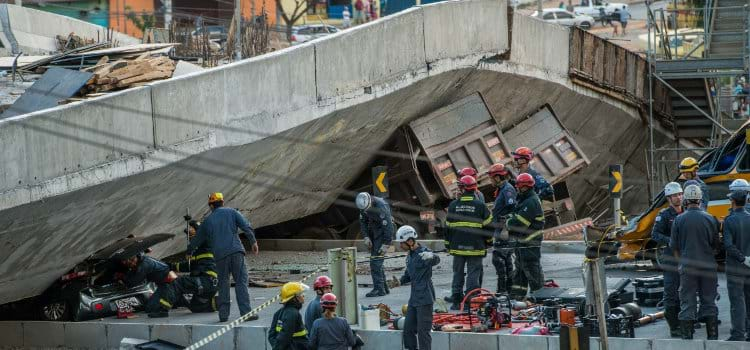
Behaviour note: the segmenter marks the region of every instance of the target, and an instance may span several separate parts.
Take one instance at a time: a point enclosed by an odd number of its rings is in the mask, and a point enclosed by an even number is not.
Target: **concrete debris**
[[[129,61],[125,60],[119,60],[112,62],[108,62],[105,55],[101,60],[102,63],[94,66],[87,70],[93,73],[93,75],[82,91],[82,95],[93,93],[97,93],[126,88],[135,86],[139,86],[151,81],[164,79],[172,77],[172,74],[175,69],[175,63],[169,57],[163,56],[152,58],[147,58],[144,56],[140,56],[134,60]]]
[[[173,78],[174,77],[185,75],[196,72],[204,71],[205,69],[197,65],[184,61],[177,61],[173,74]]]

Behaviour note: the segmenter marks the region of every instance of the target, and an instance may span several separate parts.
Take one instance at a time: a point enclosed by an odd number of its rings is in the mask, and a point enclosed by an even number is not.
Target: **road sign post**
[[[614,218],[614,224],[615,228],[620,227],[621,225],[621,211],[620,202],[622,195],[622,190],[623,186],[622,179],[622,165],[609,165],[609,188],[610,196],[613,200],[613,206],[612,206]]]
[[[386,166],[377,166],[372,168],[373,190],[373,195],[383,198],[389,198],[388,169]]]

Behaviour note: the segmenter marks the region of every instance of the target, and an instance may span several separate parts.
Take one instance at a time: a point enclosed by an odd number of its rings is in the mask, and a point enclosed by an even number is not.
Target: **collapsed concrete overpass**
[[[448,1],[419,7],[320,40],[204,72],[165,81],[87,101],[0,121],[0,156],[4,165],[0,175],[0,278],[0,304],[39,294],[63,273],[101,247],[131,233],[180,232],[185,207],[204,212],[207,192],[223,191],[229,206],[240,208],[258,228],[324,211],[335,201],[397,128],[420,116],[476,92],[481,92],[498,124],[506,126],[543,104],[549,103],[590,159],[592,164],[568,181],[576,199],[588,198],[607,180],[603,173],[607,163],[625,163],[628,178],[644,179],[648,129],[635,106],[572,82],[568,76],[569,30],[514,14],[511,28],[505,0]],[[175,252],[185,241],[175,240],[157,249],[157,253]],[[623,205],[643,206],[647,197],[625,198]],[[667,142],[671,135],[666,131],[657,133],[657,143]]]

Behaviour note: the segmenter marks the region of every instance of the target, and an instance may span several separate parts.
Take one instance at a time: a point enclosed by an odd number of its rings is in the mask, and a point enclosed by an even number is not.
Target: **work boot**
[[[680,328],[682,339],[693,339],[694,327],[694,325],[695,321],[689,320],[680,320]]]
[[[364,296],[369,297],[385,296],[387,294],[383,291],[378,289],[373,289],[373,290],[369,292]]]
[[[669,329],[671,337],[676,338],[681,338],[680,325],[678,318],[678,314],[680,309],[681,308],[672,306],[673,307],[666,307],[664,313],[665,319],[668,324]]]
[[[718,328],[719,326],[717,317],[713,316],[715,317],[707,317],[706,320],[706,326],[707,340],[718,340],[718,332],[719,334]]]
[[[243,322],[247,322],[254,321],[259,319],[259,316],[257,314],[253,314],[255,315],[250,316],[243,321]]]
[[[387,283],[384,286],[384,290],[386,294],[390,294],[390,290]]]
[[[444,297],[443,299],[447,302],[450,303],[460,303],[463,297],[461,294],[452,294],[454,295]]]
[[[169,316],[169,315],[167,311],[157,311],[159,312],[154,312],[148,313],[148,317],[151,318],[165,318]]]
[[[454,310],[455,311],[460,310],[460,302],[456,302],[452,303],[452,304],[450,308],[450,310]]]

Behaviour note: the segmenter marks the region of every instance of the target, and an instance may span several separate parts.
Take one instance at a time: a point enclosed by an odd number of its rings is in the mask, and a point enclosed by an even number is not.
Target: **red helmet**
[[[533,159],[533,152],[530,148],[526,147],[518,147],[513,153],[512,151],[512,155],[515,160],[522,159],[526,159],[524,160],[529,161]]]
[[[535,180],[534,180],[533,176],[527,173],[522,173],[516,177],[516,187],[520,189],[521,188],[533,188],[535,184]]]
[[[459,188],[465,191],[475,191],[477,188],[477,182],[475,178],[471,176],[467,175],[462,177],[461,177],[459,182],[458,184]]]
[[[313,284],[314,290],[318,290],[323,288],[326,287],[332,287],[333,285],[332,280],[327,276],[322,275],[324,276],[321,276],[317,277]]]
[[[477,170],[471,167],[468,167],[460,169],[458,173],[459,177],[468,176],[474,177],[476,179],[478,174]]]
[[[335,309],[337,305],[337,297],[332,293],[327,293],[322,296],[320,300],[320,304],[323,309]]]
[[[498,176],[504,176],[508,175],[509,171],[506,168],[504,164],[497,163],[495,164],[494,164],[489,168],[488,173],[491,177]]]

